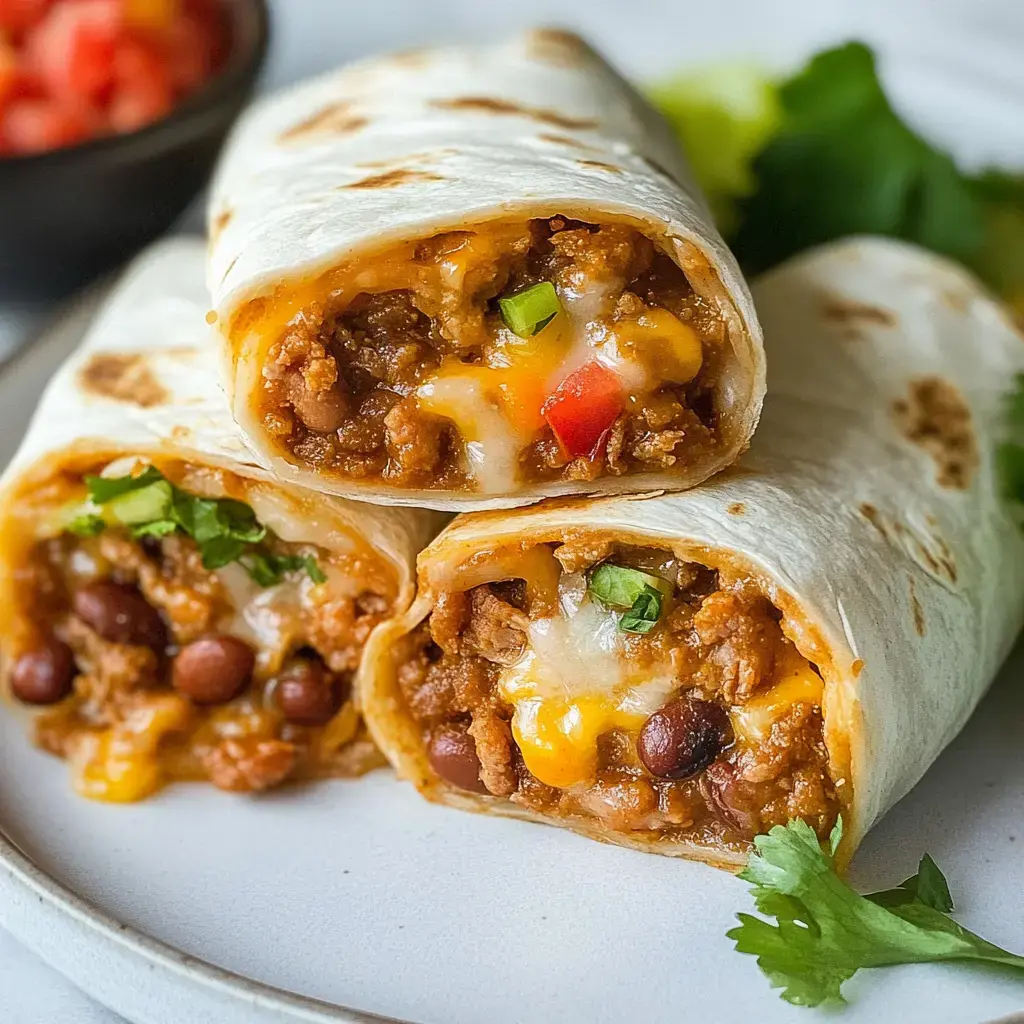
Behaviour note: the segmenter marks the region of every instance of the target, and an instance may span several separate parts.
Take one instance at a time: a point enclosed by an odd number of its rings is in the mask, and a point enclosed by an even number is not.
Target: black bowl
[[[268,47],[269,19],[266,0],[223,0],[229,36],[228,54],[220,73],[163,119],[134,133],[109,137],[37,155],[0,159],[0,300],[28,300],[54,297],[66,293],[119,263],[171,226],[205,184],[227,133],[251,93]]]

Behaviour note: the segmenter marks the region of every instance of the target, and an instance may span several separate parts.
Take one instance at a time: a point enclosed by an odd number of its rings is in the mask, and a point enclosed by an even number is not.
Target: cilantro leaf
[[[944,877],[930,857],[923,857],[918,873],[895,889],[867,896],[859,895],[835,874],[831,853],[826,853],[810,826],[799,819],[754,839],[755,850],[740,877],[755,884],[752,891],[758,912],[775,923],[747,914],[738,914],[740,925],[727,933],[740,952],[753,954],[773,987],[783,988],[782,998],[796,1005],[816,1006],[828,1002],[843,1002],[841,985],[859,969],[899,964],[969,960],[1003,964],[1024,971],[1024,959],[992,944],[963,928],[947,915],[953,904]],[[831,850],[838,843],[834,832]]]
[[[1000,443],[996,452],[996,467],[1006,498],[1024,503],[1024,374],[1017,374],[1014,389],[1008,396],[1005,408],[1005,416],[1007,427],[1007,439]]]
[[[657,623],[661,615],[662,599],[662,593],[650,585],[645,585],[642,591],[637,596],[629,610],[619,619],[619,629],[625,632],[645,634],[651,630]]]
[[[153,466],[147,466],[140,475],[107,478],[99,476],[85,476],[85,482],[90,500],[97,505],[102,505],[126,494],[147,488],[151,485],[165,480],[162,473]]]
[[[107,525],[103,519],[97,515],[85,513],[76,517],[67,524],[66,529],[70,532],[79,536],[86,537],[96,536],[104,531]]]
[[[902,121],[889,102],[877,76],[872,50],[860,43],[851,43],[817,54],[802,71],[782,85],[779,94],[782,110],[781,127],[753,162],[759,189],[739,205],[741,224],[732,245],[747,272],[757,273],[808,247],[851,234],[871,233],[905,239],[967,262],[981,246],[983,230],[982,209],[972,184],[959,172],[950,156],[930,145]]]
[[[254,581],[261,586],[268,587],[278,584],[287,573],[304,570],[314,583],[319,584],[326,582],[326,577],[313,556],[279,556],[265,550],[258,549],[244,556],[242,563]]]
[[[619,619],[619,629],[624,632],[643,634],[649,632],[660,618],[663,598],[672,594],[672,585],[665,580],[637,570],[605,562],[596,567],[588,576],[588,592],[605,606],[627,610]]]

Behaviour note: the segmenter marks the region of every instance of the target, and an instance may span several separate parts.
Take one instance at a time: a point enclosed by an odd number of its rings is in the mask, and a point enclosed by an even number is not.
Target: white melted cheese
[[[640,667],[627,660],[615,615],[592,602],[584,601],[573,615],[537,620],[530,625],[530,643],[520,663],[503,671],[498,684],[503,696],[514,705],[512,730],[529,771],[542,782],[563,789],[589,781],[596,770],[598,737],[612,729],[637,730],[649,716],[667,701],[675,685],[670,665]]]

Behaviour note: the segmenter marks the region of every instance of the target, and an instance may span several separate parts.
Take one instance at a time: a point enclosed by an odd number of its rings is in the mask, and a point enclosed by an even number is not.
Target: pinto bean
[[[76,615],[105,640],[115,643],[148,647],[160,651],[167,645],[167,629],[158,611],[150,605],[134,586],[103,580],[79,588],[73,595],[72,606]]]
[[[13,664],[11,675],[11,689],[14,696],[23,703],[38,705],[50,705],[61,701],[71,693],[75,672],[74,656],[70,646],[52,637],[41,642],[37,647],[20,655]]]
[[[643,763],[653,775],[661,778],[680,779],[694,775],[712,763],[729,740],[728,714],[722,705],[684,697],[667,705],[650,716],[641,730],[638,741],[638,753]]]
[[[485,794],[489,793],[480,777],[481,764],[477,754],[475,742],[464,726],[446,725],[434,731],[430,739],[427,752],[430,763],[436,773],[447,782],[463,790]]]
[[[228,703],[249,685],[255,663],[254,651],[243,641],[229,635],[214,635],[193,642],[185,646],[174,659],[171,676],[173,688],[198,705],[216,705]]]
[[[297,660],[287,667],[278,678],[275,694],[276,704],[289,720],[298,725],[319,726],[326,724],[340,709],[343,695],[339,681],[329,673],[321,661],[305,658]]]

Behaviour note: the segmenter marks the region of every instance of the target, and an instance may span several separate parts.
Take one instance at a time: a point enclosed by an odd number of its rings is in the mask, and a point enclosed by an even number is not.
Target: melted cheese
[[[787,644],[784,653],[777,663],[774,684],[768,691],[745,704],[731,709],[731,723],[737,739],[745,745],[756,746],[762,743],[770,736],[772,725],[796,704],[806,703],[820,706],[823,698],[823,681],[819,675],[791,644]]]
[[[648,716],[665,703],[675,685],[669,665],[660,670],[632,665],[623,655],[615,616],[587,601],[574,616],[535,620],[530,627],[530,646],[519,664],[503,671],[498,683],[501,693],[514,707],[512,730],[528,770],[543,783],[565,789],[592,779],[597,766],[597,738],[612,729],[638,730]]]

